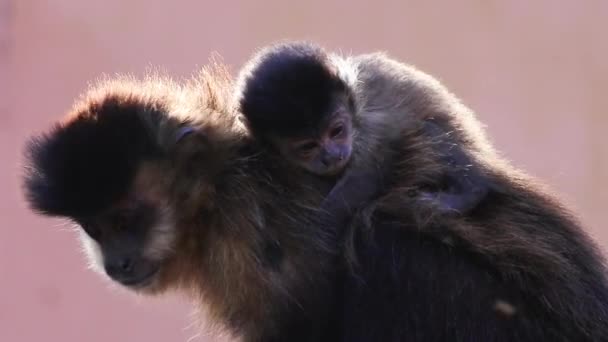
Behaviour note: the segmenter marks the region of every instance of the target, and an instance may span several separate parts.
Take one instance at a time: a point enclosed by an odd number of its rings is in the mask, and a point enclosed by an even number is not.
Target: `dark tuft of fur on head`
[[[344,92],[347,88],[345,82],[339,78],[335,70],[332,66],[328,54],[320,47],[310,43],[300,42],[291,42],[271,46],[261,51],[252,61],[253,65],[246,76],[240,95],[240,109],[254,133],[263,136],[268,133],[280,136],[293,136],[314,130],[326,116],[328,111],[337,92]]]
[[[91,103],[65,123],[56,126],[49,132],[34,138],[28,143],[26,150],[26,172],[24,183],[26,198],[33,210],[52,216],[86,217],[102,210],[124,194],[133,178],[138,164],[145,158],[153,158],[159,151],[154,139],[147,129],[140,113],[144,111],[154,111],[136,100],[132,100],[110,96],[96,103]]]

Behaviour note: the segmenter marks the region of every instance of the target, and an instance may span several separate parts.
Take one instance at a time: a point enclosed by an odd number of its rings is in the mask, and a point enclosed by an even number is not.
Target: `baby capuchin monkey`
[[[389,98],[382,108],[373,108],[368,105],[368,93],[364,91],[358,76],[360,65],[354,60],[347,60],[327,52],[319,46],[305,42],[288,42],[270,46],[262,50],[254,56],[240,74],[236,97],[240,111],[244,116],[246,124],[255,137],[287,160],[318,176],[325,177],[342,176],[326,200],[324,208],[333,214],[349,216],[353,209],[377,195],[386,185],[390,173],[393,147],[400,143],[402,130],[411,123],[407,118],[410,109],[399,105],[403,98]],[[471,162],[469,157],[454,144],[442,138],[447,134],[431,121],[426,121],[421,129],[435,142],[437,152],[446,165],[440,188],[434,187],[414,193],[420,201],[432,203],[441,212],[452,212],[465,213],[473,209],[488,192],[482,177],[467,167]]]

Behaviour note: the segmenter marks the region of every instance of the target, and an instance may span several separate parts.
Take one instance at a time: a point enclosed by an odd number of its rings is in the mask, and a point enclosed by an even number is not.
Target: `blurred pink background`
[[[214,341],[219,339],[193,329],[189,304],[176,298],[153,300],[138,298],[111,286],[87,269],[74,234],[57,221],[39,218],[27,211],[21,196],[17,175],[24,138],[62,116],[89,81],[103,73],[130,72],[140,76],[148,66],[161,66],[175,76],[187,75],[206,62],[212,51],[220,52],[235,72],[256,47],[281,38],[311,38],[331,48],[354,53],[384,50],[438,77],[479,114],[497,148],[516,165],[548,183],[579,216],[604,249],[608,242],[608,232],[604,224],[608,219],[608,150],[607,145],[608,119],[608,2],[603,0],[573,1],[490,1],[466,0],[455,2],[415,1],[275,1],[189,2],[43,0],[0,0],[0,150],[2,163],[0,185],[0,341]]]

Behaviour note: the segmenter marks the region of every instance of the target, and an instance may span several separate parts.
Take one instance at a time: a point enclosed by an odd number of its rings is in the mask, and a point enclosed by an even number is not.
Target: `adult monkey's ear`
[[[195,128],[194,128],[190,126],[183,126],[177,130],[175,137],[175,142],[178,143],[186,137],[191,134],[195,132]]]

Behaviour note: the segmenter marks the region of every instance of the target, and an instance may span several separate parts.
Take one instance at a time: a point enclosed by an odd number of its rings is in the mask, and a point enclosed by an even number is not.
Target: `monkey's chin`
[[[136,278],[122,279],[113,279],[115,281],[131,290],[138,291],[136,292],[152,293],[156,292],[155,289],[157,287],[158,279],[159,269],[155,269],[150,272],[141,276]]]
[[[346,162],[339,164],[330,169],[326,170],[322,173],[318,174],[320,175],[328,177],[340,177],[343,173],[346,167]]]
[[[343,174],[345,167],[343,166],[339,167],[338,167],[331,171],[327,173],[328,176],[333,177],[339,177]]]

